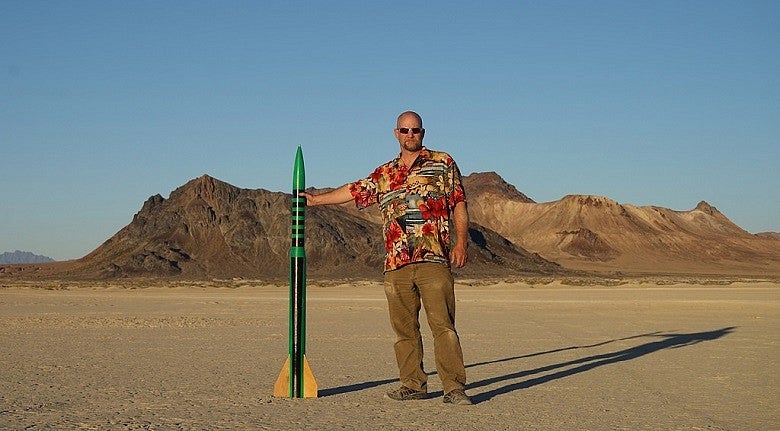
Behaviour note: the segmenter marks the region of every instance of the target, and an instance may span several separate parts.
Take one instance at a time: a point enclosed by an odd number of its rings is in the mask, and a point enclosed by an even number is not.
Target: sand
[[[271,389],[287,354],[287,288],[248,281],[200,283],[131,282],[104,283],[2,282],[0,290],[0,429],[191,430],[312,430],[361,429],[432,430],[436,429],[513,430],[780,430],[780,367],[780,286],[777,282],[679,283],[628,282],[575,286],[553,283],[458,283],[458,327],[463,346],[473,407],[443,405],[440,383],[434,371],[430,333],[424,326],[430,399],[400,403],[384,399],[382,394],[398,385],[382,285],[368,282],[309,286],[307,354],[320,388],[319,399],[273,398]]]

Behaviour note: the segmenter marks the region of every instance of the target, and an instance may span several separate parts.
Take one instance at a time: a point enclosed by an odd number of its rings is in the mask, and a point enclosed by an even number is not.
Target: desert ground
[[[318,399],[273,398],[273,385],[285,359],[287,346],[287,286],[244,280],[198,282],[129,280],[108,282],[0,281],[0,430],[313,430],[362,429],[426,430],[443,429],[496,430],[780,430],[780,281],[770,280],[711,279],[632,279],[591,281],[573,280],[457,281],[457,324],[465,355],[472,406],[445,406],[433,363],[433,346],[427,326],[423,324],[430,397],[421,401],[398,402],[384,399],[382,394],[398,385],[382,283],[373,282],[309,282],[307,354],[319,386]]]

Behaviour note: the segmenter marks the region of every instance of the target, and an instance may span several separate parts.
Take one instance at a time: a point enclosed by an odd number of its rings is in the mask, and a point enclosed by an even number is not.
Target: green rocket
[[[306,198],[299,195],[305,188],[305,171],[302,150],[298,145],[293,170],[291,218],[291,233],[290,266],[289,276],[288,357],[274,386],[274,396],[279,397],[302,398],[310,398],[317,397],[317,385],[305,355],[306,303],[306,270],[305,237],[305,218]]]

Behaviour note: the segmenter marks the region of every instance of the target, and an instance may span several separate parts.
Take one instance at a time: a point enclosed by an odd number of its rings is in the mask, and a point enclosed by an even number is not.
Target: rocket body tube
[[[293,345],[290,353],[293,365],[291,387],[295,397],[302,397],[303,378],[302,373],[302,364],[305,353],[305,311],[306,267],[305,242],[305,216],[306,200],[298,194],[305,189],[305,170],[301,147],[297,149],[293,172],[292,205],[291,209],[292,219],[290,265],[290,306],[292,311],[290,318],[292,326],[290,337]]]

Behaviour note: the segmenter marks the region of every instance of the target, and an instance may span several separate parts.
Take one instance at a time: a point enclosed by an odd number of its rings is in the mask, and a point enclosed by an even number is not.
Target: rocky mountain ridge
[[[16,250],[12,252],[6,252],[0,253],[0,264],[16,264],[35,263],[52,262],[55,260],[47,256],[39,255],[27,251]]]
[[[571,274],[577,271],[596,271],[602,273],[671,273],[780,275],[780,240],[771,235],[753,235],[740,228],[710,204],[702,201],[691,211],[676,211],[662,207],[621,204],[604,196],[568,195],[557,201],[536,203],[492,171],[464,176],[471,220],[469,228],[469,264],[457,274],[463,277],[549,276]],[[82,259],[53,266],[39,265],[0,266],[0,276],[23,276],[31,274],[76,278],[152,277],[287,279],[291,195],[259,189],[242,189],[203,174],[173,191],[167,199],[159,195],[150,196],[130,223]],[[384,251],[379,213],[375,208],[359,211],[351,204],[307,208],[306,242],[309,276],[316,278],[380,279]]]
[[[607,197],[587,195],[568,195],[557,201],[541,203],[529,202],[524,199],[496,198],[493,191],[474,186],[472,176],[464,178],[465,187],[470,191],[470,215],[475,222],[491,228],[511,241],[567,268],[606,271],[671,273],[780,273],[780,241],[768,235],[754,235],[736,225],[713,206],[703,201],[690,211],[677,211],[657,206],[639,206],[619,203]],[[472,175],[494,176],[494,173]]]
[[[130,223],[92,252],[72,265],[67,274],[76,277],[104,278],[136,276],[181,276],[195,278],[220,277],[224,278],[243,277],[283,280],[287,277],[289,258],[291,198],[288,194],[257,189],[241,189],[205,175],[175,189],[167,200],[158,194],[149,198]],[[321,278],[380,278],[384,252],[380,225],[370,213],[359,214],[345,207],[307,207],[306,222],[306,244],[309,275]],[[462,273],[471,275],[548,274],[565,272],[560,266],[522,249],[484,226],[472,224],[470,228],[470,264]]]

